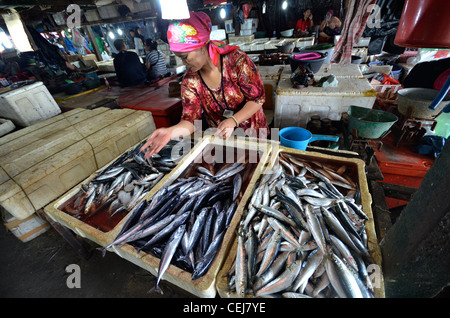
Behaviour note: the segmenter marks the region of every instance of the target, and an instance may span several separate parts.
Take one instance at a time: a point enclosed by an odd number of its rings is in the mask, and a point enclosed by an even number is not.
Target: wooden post
[[[95,34],[94,34],[90,25],[86,25],[85,27],[88,33],[88,35],[94,49],[94,51],[98,61],[102,61],[103,60],[95,38]]]
[[[450,201],[449,197],[450,179],[448,175],[450,170],[450,144],[446,143],[440,155],[423,179],[419,188],[394,224],[386,234],[380,244],[383,257],[383,269],[386,293],[386,297],[398,298],[403,297],[415,297],[430,298],[439,294],[450,282]]]

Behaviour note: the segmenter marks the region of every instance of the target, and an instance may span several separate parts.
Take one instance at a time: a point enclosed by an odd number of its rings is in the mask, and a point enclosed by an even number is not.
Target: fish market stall
[[[135,209],[129,216],[114,239],[105,249],[110,249],[122,257],[147,270],[157,277],[156,291],[162,278],[196,296],[206,298],[214,297],[216,293],[215,283],[217,274],[224,260],[228,258],[228,251],[235,235],[235,229],[243,211],[243,206],[252,191],[252,186],[260,174],[270,151],[270,144],[253,142],[240,139],[223,141],[211,136],[205,136],[180,162],[176,168],[149,193],[143,206]],[[225,162],[224,153],[229,158]],[[231,158],[234,163],[229,164]]]
[[[380,298],[384,297],[384,286],[381,265],[381,253],[377,240],[371,208],[371,200],[362,160],[345,158],[313,152],[308,152],[281,147],[278,156],[278,165],[275,160],[268,165],[269,173],[261,175],[247,204],[238,227],[238,235],[231,250],[230,255],[218,275],[217,286],[220,297],[290,297],[294,298],[327,297],[370,297]]]

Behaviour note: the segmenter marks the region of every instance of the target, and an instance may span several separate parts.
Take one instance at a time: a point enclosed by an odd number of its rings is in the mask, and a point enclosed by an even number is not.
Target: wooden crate
[[[253,190],[253,186],[260,174],[270,153],[271,145],[268,143],[258,143],[240,138],[225,141],[211,136],[207,136],[200,140],[187,156],[184,157],[176,168],[162,180],[146,197],[150,198],[163,187],[171,184],[186,173],[195,161],[202,153],[208,145],[231,147],[238,149],[245,149],[259,151],[261,152],[260,161],[256,166],[247,187],[243,192],[242,197],[223,239],[222,245],[207,273],[196,280],[191,280],[191,273],[183,270],[171,264],[162,278],[196,296],[204,298],[211,298],[216,296],[216,276],[222,264],[226,259],[234,237],[237,226],[243,212],[244,204],[252,194]],[[118,255],[143,268],[156,276],[158,271],[159,262],[159,258],[141,251],[138,255],[135,248],[128,244],[121,246],[112,248]],[[119,226],[117,232],[121,229]]]
[[[353,175],[351,176],[357,183],[361,192],[361,202],[364,212],[369,219],[366,223],[366,230],[368,238],[368,247],[371,256],[380,269],[381,280],[379,288],[374,288],[374,298],[385,298],[384,284],[382,272],[382,257],[381,250],[378,244],[375,228],[373,215],[371,207],[372,199],[368,186],[367,179],[365,173],[365,162],[359,159],[347,158],[310,151],[303,151],[280,146],[278,151],[283,153],[296,155],[300,158],[312,160],[319,162],[325,162],[333,164],[344,164],[351,168]],[[235,240],[226,261],[218,274],[216,287],[219,295],[223,298],[237,298],[237,295],[228,291],[227,274],[235,260],[237,248],[237,238]],[[273,165],[275,161],[271,161],[268,165],[269,167]],[[276,159],[273,155],[271,159]]]

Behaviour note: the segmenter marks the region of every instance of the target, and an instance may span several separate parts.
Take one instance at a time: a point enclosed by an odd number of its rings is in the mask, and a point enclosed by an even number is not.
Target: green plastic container
[[[436,119],[437,123],[435,129],[435,135],[444,137],[445,138],[449,138],[450,136],[450,113],[446,113],[442,112]]]
[[[394,114],[388,112],[361,107],[353,105],[349,107],[348,115],[348,126],[350,133],[353,133],[354,129],[356,129],[357,136],[364,138],[375,139],[382,138],[389,130],[392,126],[398,119]]]

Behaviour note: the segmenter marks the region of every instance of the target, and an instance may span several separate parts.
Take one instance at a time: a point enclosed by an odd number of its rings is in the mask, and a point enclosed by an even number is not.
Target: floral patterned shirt
[[[249,128],[255,128],[251,131],[259,135],[251,135],[254,137],[266,138],[268,131],[268,125],[262,106],[265,101],[265,97],[264,86],[260,77],[258,70],[247,54],[238,49],[222,55],[222,68],[224,92],[226,96],[226,104],[224,100],[221,87],[217,89],[208,89],[197,72],[191,72],[189,69],[184,75],[181,86],[181,91],[183,110],[181,119],[194,123],[195,120],[201,120],[203,111],[209,127],[217,127],[220,122],[224,120],[223,110],[218,103],[220,103],[224,109],[226,106],[235,113],[241,109],[247,101],[253,101],[261,105],[261,108],[251,117],[239,125],[245,132]],[[265,130],[258,131],[261,128],[265,128]]]

